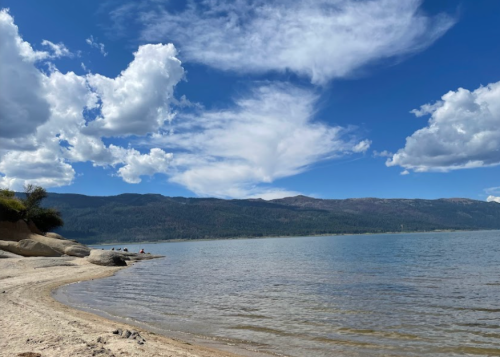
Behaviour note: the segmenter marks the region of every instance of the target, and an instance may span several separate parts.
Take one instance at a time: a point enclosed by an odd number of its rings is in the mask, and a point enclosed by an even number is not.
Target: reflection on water
[[[476,232],[286,238],[169,243],[139,246],[153,253],[164,254],[167,258],[138,264],[109,278],[70,285],[59,290],[55,296],[70,304],[136,320],[165,332],[180,331],[229,343],[237,343],[249,349],[288,356],[500,356],[500,231]]]

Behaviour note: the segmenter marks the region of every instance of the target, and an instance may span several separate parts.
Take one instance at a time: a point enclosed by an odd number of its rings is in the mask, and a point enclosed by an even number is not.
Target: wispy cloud
[[[122,5],[112,15],[122,19],[131,10],[143,25],[142,41],[172,41],[180,48],[183,59],[201,63],[224,70],[248,73],[261,73],[271,71],[283,72],[288,71],[307,77],[315,84],[324,84],[331,79],[348,76],[363,66],[379,60],[411,54],[427,48],[446,32],[455,23],[455,19],[445,14],[432,17],[426,16],[420,7],[422,0],[364,0],[356,1],[340,0],[298,1],[287,0],[269,1],[240,0],[235,2],[215,0],[197,3],[191,0],[184,11],[170,11],[168,2],[164,8],[156,6],[151,11]]]
[[[60,43],[56,44],[52,42],[47,40],[43,40],[41,45],[49,47],[52,51],[53,53],[48,57],[53,58],[68,57],[72,57],[75,55],[69,51],[63,43]]]
[[[102,43],[96,41],[92,35],[90,37],[85,40],[88,45],[99,50],[103,56],[107,56],[108,54],[105,50],[105,45]]]
[[[278,179],[298,174],[307,170],[313,165],[323,160],[342,157],[366,151],[370,145],[370,141],[359,139],[354,128],[346,128],[338,126],[330,126],[315,119],[315,115],[318,95],[313,91],[282,83],[270,83],[257,86],[249,93],[239,98],[231,108],[221,110],[197,111],[192,115],[180,114],[172,121],[169,134],[155,134],[143,144],[169,148],[174,152],[172,166],[171,181],[178,183],[203,196],[213,195],[223,197],[250,197],[258,195],[276,196],[278,191],[287,191],[272,189],[272,194],[266,186]]]

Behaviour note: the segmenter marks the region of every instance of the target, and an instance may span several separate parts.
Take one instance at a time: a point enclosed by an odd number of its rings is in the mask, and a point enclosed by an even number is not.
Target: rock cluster
[[[114,251],[100,250],[95,249],[90,252],[90,254],[87,259],[92,263],[97,265],[108,266],[126,266],[127,264],[124,258],[121,254]]]
[[[121,336],[123,338],[135,340],[137,341],[137,343],[141,345],[145,343],[147,341],[138,333],[140,332],[126,330],[118,329],[117,329],[112,332],[113,334]]]
[[[109,266],[126,266],[128,261],[148,260],[162,257],[149,254],[139,254],[129,252],[91,249],[88,247],[73,240],[66,239],[57,233],[47,233],[44,235],[38,233],[38,229],[32,224],[27,224],[23,219],[16,222],[0,221],[0,258],[16,256],[31,257],[59,257],[63,256],[82,257],[87,257],[88,261],[96,265]]]
[[[55,233],[48,233],[42,236],[33,224],[29,225],[24,220],[20,220],[16,222],[10,222],[4,221],[0,222],[0,250],[5,251],[23,256],[54,257],[65,255],[80,257],[84,257],[90,255],[90,249],[84,245],[72,240],[67,240]]]

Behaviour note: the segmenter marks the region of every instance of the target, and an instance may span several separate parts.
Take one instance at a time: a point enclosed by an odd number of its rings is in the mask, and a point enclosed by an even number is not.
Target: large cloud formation
[[[180,48],[184,59],[201,63],[224,70],[251,73],[260,73],[268,71],[290,71],[310,78],[314,84],[324,84],[334,78],[347,76],[364,65],[378,60],[410,54],[423,50],[445,33],[456,21],[445,13],[434,17],[427,16],[420,10],[421,0],[314,0],[304,1],[282,0],[273,1],[255,0],[241,0],[233,2],[214,0],[198,2],[190,1],[184,11],[170,11],[164,8],[150,11],[126,4],[110,13],[118,28],[122,28],[121,19],[125,20],[131,11],[143,21],[142,39],[146,41],[172,41]]]
[[[405,147],[401,149],[386,162],[387,166],[401,166],[408,170],[420,172],[433,171],[439,171],[444,172],[452,170],[500,165],[500,81],[471,91],[462,88],[447,93],[437,103],[424,105],[418,110],[411,111],[417,116],[430,115],[428,126],[417,131],[407,138]]]
[[[268,83],[259,85],[224,110],[205,110],[195,107],[175,116],[172,106],[179,102],[182,106],[187,101],[174,99],[175,86],[184,78],[184,71],[173,44],[147,44],[139,47],[128,67],[114,78],[96,74],[78,75],[73,72],[61,73],[53,63],[48,63],[48,73],[39,69],[40,61],[48,61],[68,54],[63,44],[44,43],[53,53],[33,50],[30,44],[22,40],[10,14],[4,10],[0,12],[1,41],[7,44],[0,53],[2,77],[0,97],[2,101],[1,132],[4,136],[0,144],[0,186],[21,189],[24,184],[31,183],[51,187],[71,184],[76,174],[73,164],[79,162],[90,162],[95,166],[112,168],[114,173],[128,183],[139,183],[144,175],[165,174],[173,181],[201,195],[228,197],[253,197],[275,198],[297,193],[270,186],[274,180],[303,172],[318,161],[366,151],[370,145],[370,141],[357,138],[353,128],[333,127],[315,120],[315,107],[319,96],[312,91],[287,84]],[[26,76],[25,83],[15,83],[16,72]],[[126,147],[118,146],[117,142],[125,142]]]
[[[2,50],[0,54],[1,85],[0,90],[1,105],[0,119],[2,142],[0,146],[0,185],[19,189],[27,182],[50,187],[72,184],[75,174],[71,163],[89,161],[98,166],[120,166],[117,172],[126,182],[137,183],[141,181],[140,176],[166,172],[172,156],[158,148],[142,153],[132,148],[123,148],[112,145],[106,146],[100,138],[107,136],[142,135],[158,130],[170,116],[170,103],[173,98],[173,88],[183,78],[184,72],[173,45],[146,45],[140,46],[128,68],[114,79],[99,75],[79,76],[72,72],[60,73],[52,63],[48,74],[37,69],[36,62],[68,55],[63,44],[55,45],[48,40],[41,44],[53,49],[53,54],[33,50],[30,44],[22,40],[11,16],[5,9],[0,14],[0,34],[2,41]]]

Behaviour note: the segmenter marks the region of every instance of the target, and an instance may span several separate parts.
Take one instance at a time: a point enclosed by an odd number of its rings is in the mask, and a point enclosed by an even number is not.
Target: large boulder
[[[127,264],[123,256],[119,253],[112,251],[99,250],[93,249],[87,259],[90,262],[97,265],[108,266],[126,266]]]
[[[90,255],[90,249],[86,246],[82,244],[73,242],[73,241],[48,237],[39,235],[32,235],[31,239],[39,242],[49,246],[53,249],[61,253],[61,254],[65,254],[80,257],[84,257]]]
[[[0,248],[7,251],[25,256],[47,256],[49,257],[60,256],[64,254],[79,257],[84,257],[90,255],[90,249],[84,245],[71,240],[67,240],[55,233],[50,233],[46,236],[34,233],[38,230],[34,224],[28,224],[22,220],[16,222],[0,221],[0,241],[6,249]],[[10,243],[16,243],[24,240],[30,241],[26,242],[21,245],[17,244],[7,244]],[[36,245],[30,242],[37,242],[42,245]]]
[[[6,241],[0,241],[0,249],[16,254],[24,256],[54,257],[59,257],[63,254],[53,249],[49,246],[39,242],[29,239],[25,239],[18,242]]]
[[[80,257],[85,257],[90,255],[90,253],[91,249],[83,245],[79,244],[76,244],[69,246],[64,249],[64,254],[71,256]]]

